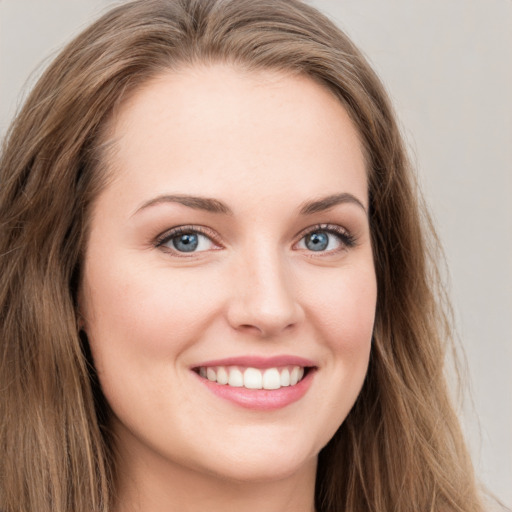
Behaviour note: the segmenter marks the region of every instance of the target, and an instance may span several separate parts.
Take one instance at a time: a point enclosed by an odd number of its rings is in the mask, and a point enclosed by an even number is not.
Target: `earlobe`
[[[79,333],[86,332],[86,324],[85,319],[81,312],[80,304],[78,304],[76,310],[76,324],[77,330]]]
[[[77,331],[80,333],[86,331],[86,322],[83,314],[82,313],[83,310],[82,305],[84,304],[83,289],[81,285],[77,291],[76,295],[75,304],[75,314]]]

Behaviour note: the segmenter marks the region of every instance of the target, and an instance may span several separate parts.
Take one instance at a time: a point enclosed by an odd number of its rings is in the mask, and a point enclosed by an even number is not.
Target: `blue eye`
[[[213,249],[215,245],[211,238],[193,229],[178,228],[168,233],[167,233],[157,245],[180,253],[190,253],[206,251]]]
[[[297,248],[314,252],[335,252],[344,248],[348,248],[355,245],[355,241],[353,237],[342,228],[339,226],[328,226],[315,228],[311,230],[303,236],[299,242]]]
[[[199,244],[199,236],[195,233],[190,233],[188,234],[183,234],[172,238],[171,241],[175,249],[182,252],[192,252],[196,250]]]
[[[305,238],[305,244],[308,249],[314,251],[323,251],[327,249],[329,245],[329,234],[324,232],[315,232],[308,234]]]

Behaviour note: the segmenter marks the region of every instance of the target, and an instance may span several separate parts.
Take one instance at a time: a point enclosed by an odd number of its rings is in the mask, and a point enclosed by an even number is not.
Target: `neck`
[[[256,512],[314,512],[314,494],[316,467],[316,459],[312,460],[297,472],[287,476],[256,481],[227,479],[221,476],[191,469],[157,457],[150,460],[127,458],[123,457],[119,462],[117,496],[114,512],[197,512],[207,510],[211,512],[229,512],[233,511]]]
[[[114,512],[197,512],[207,510],[211,512],[228,512],[232,511],[257,512],[314,512],[314,490],[316,462],[297,474],[285,478],[254,482],[225,480],[214,475],[203,474],[181,468],[169,468],[163,473],[157,466],[151,470],[145,469],[144,474],[138,474],[137,470],[128,472],[124,471],[119,474],[118,498]]]

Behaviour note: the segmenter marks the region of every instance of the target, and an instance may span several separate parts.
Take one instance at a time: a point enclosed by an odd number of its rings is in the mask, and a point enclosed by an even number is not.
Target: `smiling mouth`
[[[295,386],[305,377],[311,368],[294,365],[261,369],[252,367],[230,366],[203,366],[192,369],[203,378],[221,385],[240,388],[252,389],[275,390],[285,387]]]

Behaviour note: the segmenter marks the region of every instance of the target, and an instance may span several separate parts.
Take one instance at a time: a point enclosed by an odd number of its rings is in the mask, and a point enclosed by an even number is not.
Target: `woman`
[[[432,260],[436,237],[423,226],[413,179],[393,113],[379,80],[347,37],[315,10],[295,0],[148,0],[129,3],[112,10],[70,44],[43,75],[12,126],[2,154],[0,191],[2,344],[1,510],[8,511],[173,510],[390,510],[481,511],[471,466],[443,378],[443,358],[450,336],[447,320],[438,306],[438,279]]]

